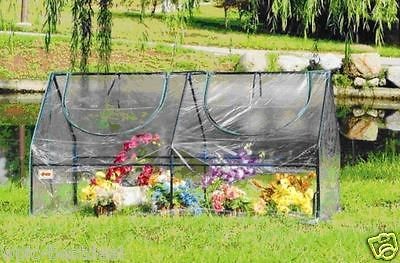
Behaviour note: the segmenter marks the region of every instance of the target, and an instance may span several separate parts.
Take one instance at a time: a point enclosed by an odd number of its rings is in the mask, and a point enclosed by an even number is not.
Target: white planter
[[[146,195],[148,187],[146,186],[140,186],[126,187],[122,186],[121,188],[122,196],[122,206],[130,206],[141,205],[147,202],[147,197]]]

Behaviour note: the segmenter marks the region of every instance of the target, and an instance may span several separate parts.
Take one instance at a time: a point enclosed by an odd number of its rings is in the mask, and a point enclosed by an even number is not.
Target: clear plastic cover
[[[206,73],[200,72],[113,74],[51,74],[31,146],[31,213],[72,210],[82,205],[78,194],[96,172],[116,165],[116,158],[125,146],[129,159],[124,156],[117,165],[133,167],[122,184],[131,186],[137,184],[138,174],[145,165],[157,166],[158,171],[169,171],[172,178],[176,176],[191,182],[200,199],[204,195],[208,179],[215,173],[223,174],[227,169],[231,171],[232,178],[222,178],[227,182],[242,186],[241,179],[265,178],[265,184],[270,181],[274,172],[303,174],[314,170],[317,175],[314,186],[313,217],[328,218],[339,208],[338,184],[340,147],[332,93],[330,72],[317,71],[297,73]],[[144,136],[157,137],[157,143],[146,142],[133,153],[127,144],[134,137],[147,141]]]

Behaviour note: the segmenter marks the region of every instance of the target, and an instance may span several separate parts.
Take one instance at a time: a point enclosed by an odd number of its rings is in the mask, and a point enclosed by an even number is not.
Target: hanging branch
[[[80,38],[79,36],[80,34],[80,29],[79,25],[80,21],[79,19],[80,7],[80,0],[74,0],[72,6],[72,22],[73,24],[72,29],[72,33],[70,43],[70,61],[72,70],[75,70],[76,66],[76,62],[78,55],[79,42]]]
[[[97,39],[99,43],[99,51],[98,49],[99,55],[99,70],[103,69],[105,72],[109,72],[109,68],[111,53],[111,42],[112,20],[112,14],[110,10],[112,4],[112,0],[100,0],[99,2],[100,8],[97,19],[98,26]]]
[[[92,4],[92,0],[74,0],[72,7],[73,26],[70,46],[71,56],[71,65],[72,69],[76,68],[78,53],[80,56],[79,70],[82,72],[88,72],[88,61],[91,53],[92,37],[92,19],[93,13]]]
[[[92,36],[92,22],[93,10],[91,4],[92,0],[82,0],[82,5],[80,15],[80,25],[81,29],[80,34],[81,32],[80,39],[80,51],[81,55],[80,64],[80,69],[83,73],[88,71],[88,60],[90,56],[91,52]]]
[[[45,30],[45,48],[48,53],[51,41],[51,35],[56,32],[57,26],[58,23],[60,18],[60,14],[65,4],[66,0],[47,0],[44,2],[45,6],[45,21],[43,25],[43,27]]]

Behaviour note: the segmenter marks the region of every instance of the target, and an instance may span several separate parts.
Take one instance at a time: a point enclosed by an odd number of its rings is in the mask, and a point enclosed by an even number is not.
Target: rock
[[[354,86],[357,87],[363,87],[365,86],[367,82],[364,78],[356,77],[354,80]]]
[[[386,117],[385,122],[385,124],[386,128],[395,131],[400,131],[400,112],[398,111],[396,111],[396,112]]]
[[[380,58],[379,54],[375,53],[365,53],[363,54],[353,54],[351,57],[351,62],[352,64],[358,72],[360,77],[366,78],[369,79],[373,78],[378,77],[382,69]]]
[[[355,117],[359,117],[364,115],[365,114],[365,110],[358,108],[354,108],[353,110],[353,114]]]
[[[393,67],[389,67],[387,73],[387,80],[394,84],[396,87],[400,88],[400,66],[391,66]]]
[[[371,109],[367,111],[366,114],[370,116],[375,118],[378,117],[378,110],[374,109]]]
[[[9,179],[5,176],[7,175],[6,162],[7,161],[6,158],[5,159],[2,155],[1,149],[0,152],[0,185],[6,183],[6,181]]]
[[[267,62],[265,56],[263,56],[259,55],[261,54],[248,52],[248,53],[243,54],[240,58],[239,65],[240,69],[247,72],[260,71],[265,71],[267,67]]]
[[[383,78],[379,80],[379,86],[386,86],[387,83],[386,78]]]
[[[372,141],[376,141],[378,133],[378,125],[376,121],[374,119],[370,118],[350,118],[347,123],[348,129],[346,135],[349,139],[357,140]]]
[[[382,119],[385,117],[385,111],[383,110],[378,110],[378,114],[379,118],[383,118]]]
[[[331,70],[340,69],[342,66],[342,57],[334,54],[320,54],[320,65],[323,69],[327,70]]]
[[[309,60],[305,59],[307,58],[302,57],[287,55],[280,55],[278,59],[278,63],[280,67],[283,71],[301,71],[307,68],[309,64]]]
[[[369,86],[375,87],[379,86],[379,78],[374,78],[367,81],[367,82]]]

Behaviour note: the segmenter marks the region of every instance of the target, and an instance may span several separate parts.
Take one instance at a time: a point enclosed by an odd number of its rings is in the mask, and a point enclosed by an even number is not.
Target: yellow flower
[[[304,194],[307,198],[311,200],[313,198],[314,192],[310,187],[309,190],[308,188]]]
[[[312,213],[312,209],[311,202],[307,202],[309,203],[302,204],[300,208],[301,210],[304,214],[311,215]]]
[[[278,211],[286,214],[290,211],[289,207],[280,205],[277,206]]]
[[[181,179],[179,178],[173,178],[173,184],[174,186],[178,186],[183,183],[185,182]]]
[[[95,200],[96,196],[96,192],[94,187],[92,186],[88,186],[84,188],[83,188],[81,192],[82,192],[81,197],[84,201],[91,201]]]
[[[95,173],[95,177],[100,178],[104,178],[105,179],[106,178],[106,174],[102,171],[99,171]]]
[[[157,184],[158,183],[158,179],[159,175],[157,174],[152,174],[150,178],[149,179],[148,183],[151,187]]]
[[[255,213],[255,214],[260,215],[265,215],[266,213],[266,205],[265,201],[261,198],[259,198],[258,201],[253,204],[253,209]]]
[[[285,178],[283,178],[280,180],[280,184],[283,188],[287,188],[290,186],[290,182],[289,179]]]

